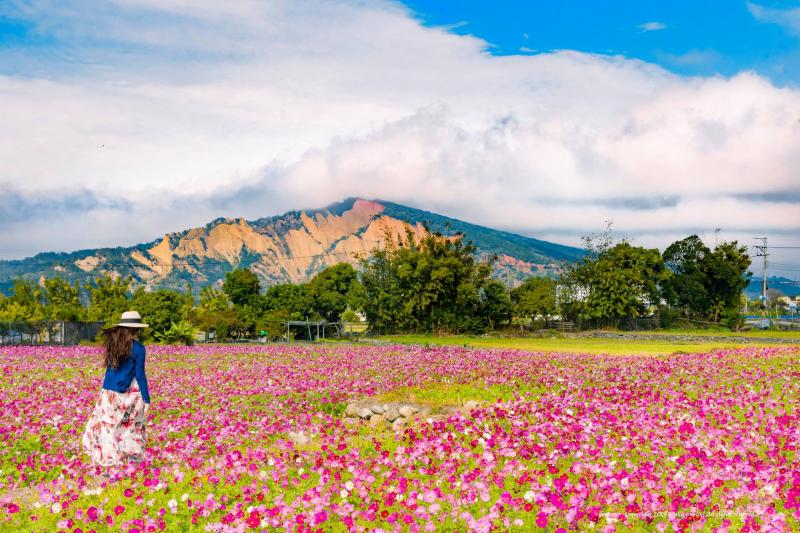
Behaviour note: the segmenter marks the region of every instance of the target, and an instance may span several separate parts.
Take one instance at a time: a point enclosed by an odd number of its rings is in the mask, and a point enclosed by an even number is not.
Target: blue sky
[[[662,248],[690,234],[751,244],[753,235],[769,235],[771,245],[800,245],[800,2],[613,2],[562,1],[542,2],[447,2],[364,0],[0,0],[0,188],[0,258],[23,257],[39,252],[147,243],[168,232],[201,226],[218,216],[256,218],[304,208],[316,208],[353,196],[383,199],[555,242],[578,245],[582,235],[602,230],[607,220],[637,244]],[[800,253],[785,251],[772,258],[798,276]]]
[[[750,3],[740,0],[689,1],[685,0],[644,1],[628,0],[587,1],[582,0],[535,1],[496,0],[491,2],[462,0],[450,2],[423,0],[405,2],[426,25],[449,27],[454,33],[475,35],[490,43],[489,53],[500,55],[547,52],[566,49],[602,54],[618,54],[658,64],[669,70],[686,75],[732,75],[743,70],[753,70],[779,83],[797,84],[800,80],[800,56],[799,52],[800,16],[779,13],[800,8],[800,1],[769,1]]]

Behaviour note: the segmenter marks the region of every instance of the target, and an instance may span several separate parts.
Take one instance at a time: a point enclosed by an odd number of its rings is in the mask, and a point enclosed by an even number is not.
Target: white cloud
[[[599,229],[610,218],[621,232],[672,235],[716,228],[747,233],[750,227],[777,231],[798,227],[798,204],[747,200],[748,195],[797,190],[800,154],[800,90],[778,87],[752,73],[726,78],[684,78],[642,61],[566,51],[502,57],[489,56],[482,40],[420,25],[405,9],[392,3],[255,1],[219,2],[128,0],[98,5],[88,1],[54,2],[39,0],[9,13],[36,21],[38,31],[57,37],[69,62],[35,50],[0,50],[0,58],[23,57],[27,69],[0,76],[0,178],[19,190],[39,196],[69,189],[94,192],[98,198],[122,198],[127,209],[114,211],[105,200],[54,225],[52,216],[6,224],[0,248],[66,249],[150,241],[162,233],[199,225],[217,216],[259,217],[305,207],[318,207],[351,195],[383,198],[530,235],[560,235],[559,241],[576,243],[579,234]]]
[[[747,8],[754,18],[762,22],[780,25],[792,33],[800,34],[800,7],[781,9],[768,7],[752,2],[747,2]]]
[[[664,22],[652,21],[651,22],[641,23],[638,27],[641,31],[646,32],[663,30],[667,28],[667,26]]]
[[[719,53],[713,50],[708,50],[692,49],[682,54],[678,54],[660,53],[659,56],[661,60],[670,65],[681,67],[705,67],[720,62],[723,58]]]

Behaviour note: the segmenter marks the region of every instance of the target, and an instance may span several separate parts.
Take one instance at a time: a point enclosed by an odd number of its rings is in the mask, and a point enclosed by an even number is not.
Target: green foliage
[[[710,307],[709,314],[714,321],[718,320],[724,310],[728,317],[738,313],[739,300],[741,292],[749,284],[749,278],[752,274],[749,269],[751,263],[746,246],[739,246],[735,240],[731,242],[723,242],[716,246],[712,253],[707,255],[702,264],[702,268],[708,280],[708,291]]]
[[[210,286],[201,289],[199,305],[195,307],[190,293],[164,289],[149,292],[141,288],[131,297],[131,278],[100,276],[86,286],[88,307],[82,307],[81,287],[58,277],[39,282],[18,278],[7,296],[0,294],[0,322],[36,322],[42,320],[94,320],[114,324],[125,310],[137,310],[152,327],[143,333],[166,342],[185,341],[194,335],[192,328],[215,333],[217,340],[252,337],[265,330],[273,341],[284,336],[286,320],[357,320],[356,311],[364,310],[373,332],[424,331],[482,333],[510,320],[512,315],[547,322],[556,314],[584,325],[621,327],[657,308],[663,326],[677,323],[681,316],[721,322],[734,330],[743,324],[738,308],[741,292],[748,283],[750,260],[745,246],[724,242],[711,251],[696,235],[671,244],[661,256],[656,250],[633,246],[625,240],[614,245],[609,230],[603,234],[586,238],[587,253],[579,263],[568,268],[557,284],[546,278],[530,278],[510,293],[501,282],[491,279],[492,261],[477,261],[475,247],[461,236],[447,237],[433,231],[418,241],[408,226],[404,236],[386,235],[386,245],[361,261],[361,282],[357,270],[345,263],[327,268],[306,284],[272,285],[262,296],[257,275],[244,268],[227,273],[222,291]]]
[[[343,312],[355,302],[357,306],[361,295],[359,288],[358,273],[349,263],[339,263],[324,270],[315,276],[308,285],[314,311],[324,319],[330,322],[336,322],[340,320]]]
[[[267,331],[267,338],[272,341],[282,340],[286,334],[286,329],[285,322],[292,319],[292,318],[289,312],[283,309],[277,309],[266,312],[263,316],[259,326],[259,331]]]
[[[89,306],[87,312],[88,319],[92,321],[100,321],[110,324],[117,323],[122,313],[128,310],[130,306],[129,295],[131,279],[119,277],[115,279],[107,275],[95,279],[93,284],[86,284],[85,287],[89,294]]]
[[[263,329],[261,325],[264,319],[264,308],[258,304],[254,305],[247,304],[236,308],[239,316],[239,328],[230,332],[238,339],[256,336],[259,331]]]
[[[480,317],[480,321],[478,325],[478,330],[482,329],[487,329],[492,330],[501,324],[510,322],[513,314],[513,306],[508,289],[504,284],[497,280],[491,279],[487,279],[478,290],[479,300],[478,316]]]
[[[738,329],[743,323],[739,310],[741,293],[748,284],[751,273],[749,269],[751,262],[745,246],[739,246],[736,241],[719,243],[712,252],[695,234],[682,240],[672,243],[664,252],[663,256],[666,264],[673,274],[664,284],[664,297],[670,304],[679,306],[688,318],[698,318],[710,320],[715,322],[721,319],[724,324],[733,329]]]
[[[44,290],[33,281],[21,278],[14,280],[10,296],[0,299],[0,322],[35,321],[41,320],[45,318],[44,300]]]
[[[142,287],[135,292],[130,305],[132,309],[138,311],[142,317],[143,321],[149,324],[150,328],[144,331],[145,339],[150,335],[155,336],[164,334],[171,329],[175,320],[182,321],[187,319],[193,302],[191,295],[167,289],[161,289],[147,293]]]
[[[342,315],[341,319],[345,322],[360,322],[361,320],[357,312],[352,309],[347,309]]]
[[[48,319],[53,320],[83,320],[86,314],[86,310],[82,305],[80,299],[80,286],[77,282],[73,285],[71,285],[60,277],[44,280],[45,294],[45,314]]]
[[[708,281],[707,276],[702,267],[703,263],[711,252],[696,234],[675,242],[666,248],[662,256],[667,267],[672,271],[673,275],[666,279],[663,285],[663,292],[665,300],[672,305],[676,305],[683,309],[687,317],[704,317],[708,308]]]
[[[240,306],[249,305],[260,305],[257,301],[259,300],[261,287],[259,280],[255,273],[245,268],[241,268],[227,272],[223,285],[223,291],[234,305]]]
[[[0,301],[0,323],[5,322],[18,322],[32,320],[30,310],[18,302],[10,298],[3,297]]]
[[[540,318],[544,323],[545,327],[548,327],[550,318],[558,313],[558,308],[556,304],[556,285],[553,279],[542,277],[531,277],[526,280],[518,287],[512,290],[510,295],[513,303],[515,316],[529,318],[534,321]]]
[[[510,300],[490,277],[492,264],[475,262],[473,245],[464,242],[461,237],[448,238],[436,233],[429,233],[417,243],[411,230],[407,226],[405,239],[386,234],[387,246],[361,261],[362,280],[366,297],[364,307],[371,329],[381,332],[406,331],[423,331],[482,332],[507,319],[510,314]]]
[[[342,417],[346,410],[347,404],[343,402],[319,402],[319,412],[335,417]]]
[[[651,306],[660,302],[660,285],[670,275],[658,250],[634,246],[624,240],[612,246],[606,239],[581,261],[563,276],[564,299],[569,306],[568,312],[574,313],[581,322],[594,325],[613,326],[623,325],[646,314]]]
[[[289,319],[296,320],[302,320],[314,317],[314,303],[307,284],[296,285],[296,284],[287,283],[270,286],[263,297],[264,307],[266,311],[283,311]]]
[[[226,293],[220,291],[211,286],[206,286],[201,290],[200,297],[200,308],[210,312],[221,312],[226,310],[230,307],[231,303]]]
[[[192,345],[195,339],[195,335],[197,331],[193,325],[188,320],[184,320],[177,323],[171,322],[170,328],[162,332],[156,332],[152,335],[155,341],[164,344],[177,344]]]
[[[206,286],[202,290],[200,296],[200,304],[189,312],[190,322],[202,331],[213,333],[216,340],[221,341],[229,339],[233,333],[241,331],[244,327],[238,309],[234,307],[226,294],[210,286]]]

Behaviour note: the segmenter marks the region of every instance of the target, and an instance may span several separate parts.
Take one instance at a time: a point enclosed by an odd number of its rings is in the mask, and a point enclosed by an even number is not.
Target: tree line
[[[417,240],[409,228],[405,235],[385,235],[385,245],[359,260],[357,269],[345,262],[327,268],[305,283],[282,283],[263,288],[257,275],[245,267],[228,272],[221,287],[205,286],[195,300],[188,285],[186,290],[132,288],[131,279],[100,276],[83,285],[57,278],[39,280],[16,279],[8,295],[0,294],[0,322],[27,322],[43,320],[85,320],[112,323],[127,309],[137,309],[151,326],[148,332],[152,339],[167,342],[190,341],[196,330],[213,332],[218,340],[249,338],[264,334],[276,339],[284,334],[286,320],[352,321],[364,315],[374,333],[411,332],[481,333],[519,321],[549,327],[554,319],[569,320],[583,327],[628,327],[639,318],[657,316],[665,327],[678,318],[726,324],[735,329],[741,325],[740,296],[748,282],[750,261],[746,247],[725,241],[710,249],[695,234],[673,243],[661,253],[656,249],[636,246],[625,240],[614,243],[609,232],[585,238],[586,255],[579,262],[565,266],[558,278],[530,277],[513,290],[492,277],[495,258],[476,258],[474,247],[459,234],[449,237],[433,232]]]

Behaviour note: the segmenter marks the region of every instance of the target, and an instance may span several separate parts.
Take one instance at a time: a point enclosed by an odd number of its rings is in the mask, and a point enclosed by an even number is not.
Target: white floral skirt
[[[89,420],[82,438],[82,447],[90,457],[92,464],[106,467],[120,465],[133,461],[140,461],[144,459],[146,432],[145,405],[135,380],[130,389],[124,393],[102,389],[92,415]]]

